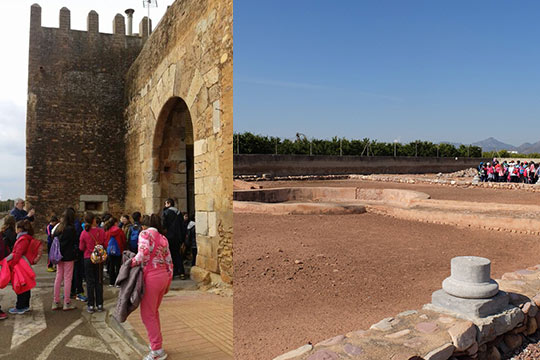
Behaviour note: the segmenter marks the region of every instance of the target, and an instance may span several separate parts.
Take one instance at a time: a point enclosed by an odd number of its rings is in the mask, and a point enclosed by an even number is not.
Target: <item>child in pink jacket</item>
[[[144,293],[141,303],[141,317],[147,331],[150,342],[151,351],[143,360],[163,360],[168,356],[162,348],[162,338],[159,315],[159,307],[164,296],[168,291],[173,275],[173,265],[167,238],[159,232],[161,221],[158,215],[152,214],[151,216],[145,215],[141,223],[143,231],[140,233],[138,243],[138,251],[136,255],[132,260],[132,266],[143,265]]]

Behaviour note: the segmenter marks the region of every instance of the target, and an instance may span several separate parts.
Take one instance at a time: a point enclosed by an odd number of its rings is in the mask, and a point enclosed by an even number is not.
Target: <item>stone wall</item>
[[[41,7],[33,4],[31,11],[29,78],[27,128],[27,200],[35,206],[38,216],[37,227],[42,228],[51,213],[59,213],[68,205],[80,210],[108,211],[117,214],[138,210],[144,213],[160,212],[164,199],[170,197],[176,200],[179,209],[195,214],[199,249],[197,266],[191,272],[197,280],[216,280],[215,273],[226,283],[232,283],[232,183],[233,59],[232,0],[177,0],[170,6],[153,33],[148,36],[149,23],[145,17],[139,27],[142,36],[126,36],[124,17],[119,14],[114,17],[113,34],[99,34],[98,14],[93,11],[88,14],[88,31],[71,31],[69,9],[60,10],[60,25],[58,29],[41,27]]]
[[[349,156],[318,156],[296,155],[234,155],[234,176],[270,174],[274,176],[326,175],[353,174],[408,174],[452,172],[478,166],[480,161],[486,161],[486,159],[454,158],[402,157],[371,157]]]
[[[219,274],[225,282],[232,282],[232,177],[233,65],[232,0],[186,0],[174,2],[146,43],[139,56],[127,73],[126,100],[128,104],[125,114],[126,120],[126,211],[140,210],[145,213],[161,211],[164,198],[171,197],[177,201],[180,208],[188,208],[190,187],[188,170],[190,159],[193,164],[194,211],[196,216],[196,227],[199,250],[196,267],[192,269],[192,275],[198,280],[209,280],[210,273]],[[171,149],[171,142],[176,144],[178,151],[162,151],[162,145]],[[189,137],[182,133],[181,128],[193,130]],[[175,120],[170,120],[173,112],[183,113]],[[180,125],[172,125],[170,121],[179,121]],[[191,154],[188,145],[191,141],[193,145]]]
[[[314,360],[347,358],[352,359],[430,360],[465,359],[494,360],[506,358],[529,342],[540,340],[540,332],[537,327],[540,322],[540,265],[506,274],[497,280],[501,289],[509,294],[510,304],[501,312],[489,317],[472,321],[444,312],[435,311],[430,305],[420,310],[410,310],[382,320],[366,330],[360,330],[333,337],[314,345],[308,344],[290,352],[277,357],[273,360],[300,359]]]
[[[31,7],[27,120],[27,151],[26,198],[36,209],[36,227],[41,230],[52,213],[60,214],[67,206],[79,207],[82,195],[94,195],[107,198],[106,207],[112,211],[120,211],[123,207],[125,178],[123,110],[124,106],[124,75],[141,50],[142,39],[135,36],[126,36],[122,25],[124,20],[121,15],[117,15],[114,35],[99,33],[98,14],[93,11],[88,14],[88,31],[70,30],[70,11],[65,8],[60,10],[60,28],[46,28],[41,26],[41,8],[36,4]],[[101,210],[106,210],[100,202]]]

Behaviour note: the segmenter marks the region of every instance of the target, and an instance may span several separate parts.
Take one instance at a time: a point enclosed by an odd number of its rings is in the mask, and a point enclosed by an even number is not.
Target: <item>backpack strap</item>
[[[96,239],[90,231],[88,231],[88,232],[93,239],[95,243],[95,246],[99,245]]]

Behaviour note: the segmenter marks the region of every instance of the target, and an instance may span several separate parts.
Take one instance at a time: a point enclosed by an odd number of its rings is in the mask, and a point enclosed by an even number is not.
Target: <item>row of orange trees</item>
[[[295,139],[282,139],[278,137],[258,135],[247,132],[234,134],[233,143],[235,154],[285,154],[308,155],[338,155],[377,156],[442,157],[482,157],[482,150],[479,146],[464,145],[456,146],[446,143],[437,144],[427,141],[419,140],[405,144],[381,142],[367,138],[360,140],[334,137],[330,139],[309,139],[298,133]]]
[[[0,201],[0,212],[6,212],[10,210],[14,207],[14,201],[12,200],[8,200],[4,201]]]

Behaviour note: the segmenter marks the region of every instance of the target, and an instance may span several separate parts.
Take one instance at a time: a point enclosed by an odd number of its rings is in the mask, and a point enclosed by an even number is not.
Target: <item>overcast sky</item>
[[[2,20],[0,24],[0,32],[2,36],[2,54],[0,61],[0,191],[0,200],[25,196],[25,130],[26,114],[28,55],[30,6],[37,1],[17,0],[2,0]],[[99,15],[101,33],[112,33],[112,24],[114,16],[118,13],[124,15],[124,10],[128,8],[135,8],[134,19],[134,32],[138,32],[138,25],[143,16],[147,15],[147,9],[143,8],[143,0],[95,0],[91,1],[71,0],[47,0],[40,3],[42,10],[42,26],[49,27],[58,27],[59,11],[64,6],[71,10],[71,29],[86,30],[86,22],[88,11],[95,10]],[[173,0],[158,0],[158,8],[151,8],[150,16],[155,26]]]

